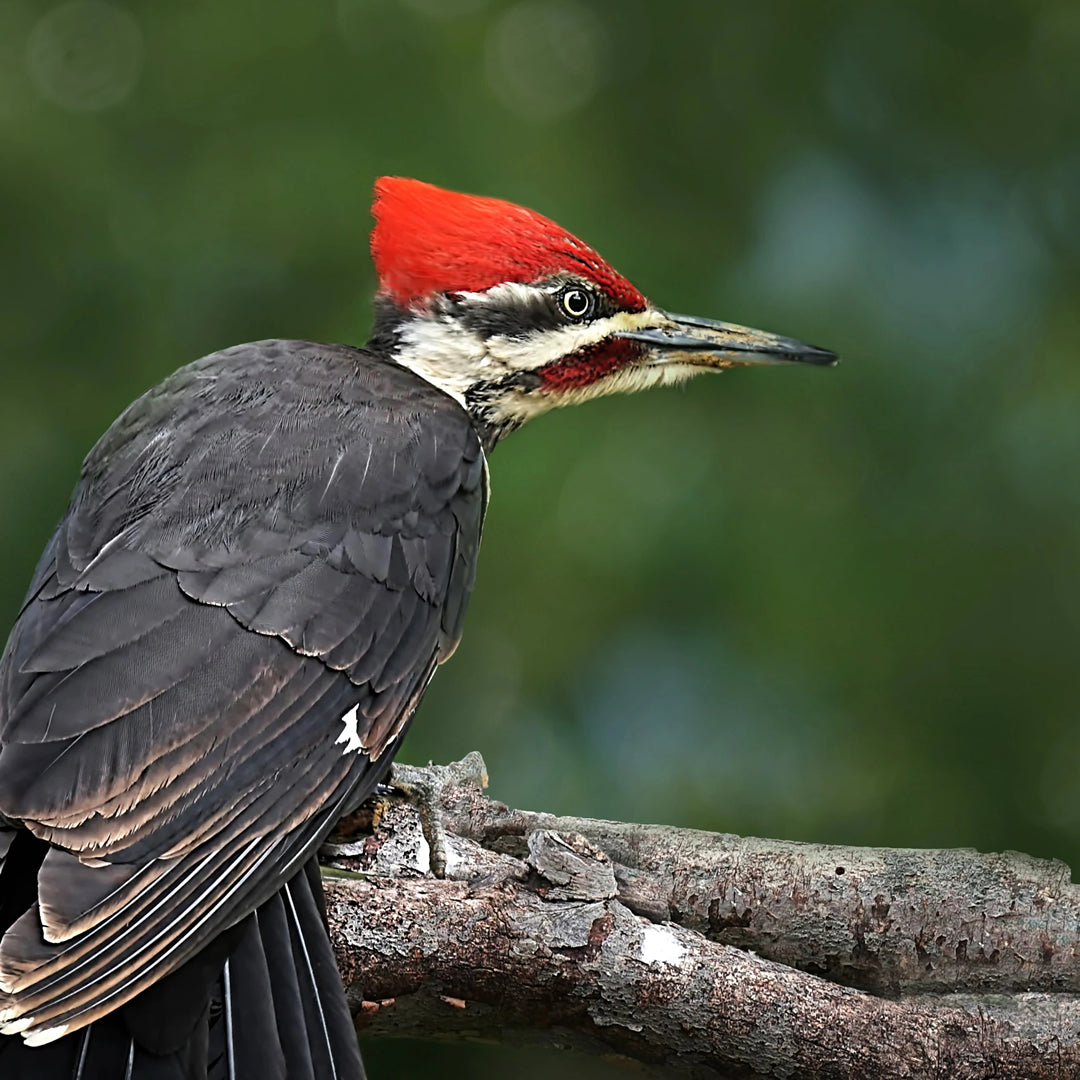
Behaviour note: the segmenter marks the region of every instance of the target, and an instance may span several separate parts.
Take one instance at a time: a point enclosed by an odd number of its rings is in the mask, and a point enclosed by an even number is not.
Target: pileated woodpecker
[[[374,328],[366,349],[275,339],[225,349],[181,369],[130,405],[86,458],[72,501],[42,557],[0,665],[0,1078],[354,1080],[364,1072],[322,915],[316,850],[337,819],[357,806],[383,777],[435,668],[455,651],[473,581],[488,491],[486,455],[509,432],[546,409],[610,393],[676,382],[699,372],[755,363],[834,363],[830,352],[757,330],[665,313],[579,239],[529,209],[395,177],[377,182],[372,249],[380,280]]]

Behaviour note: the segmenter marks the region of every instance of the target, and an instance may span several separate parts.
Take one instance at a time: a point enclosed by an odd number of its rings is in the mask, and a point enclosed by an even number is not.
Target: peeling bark
[[[337,955],[360,1031],[369,1035],[455,1036],[545,1043],[634,1059],[667,1075],[809,1078],[988,1077],[1080,1077],[1080,962],[1077,958],[1080,894],[1065,865],[1016,854],[847,848],[749,839],[697,831],[570,818],[513,810],[483,796],[483,761],[474,755],[453,766],[415,771],[408,784],[436,790],[446,837],[409,804],[391,802],[377,831],[328,849],[328,906]],[[445,859],[445,880],[429,873]]]

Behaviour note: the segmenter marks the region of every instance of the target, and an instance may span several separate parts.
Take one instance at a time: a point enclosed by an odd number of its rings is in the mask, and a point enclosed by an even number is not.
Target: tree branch
[[[848,848],[748,839],[723,834],[571,818],[513,810],[482,795],[479,754],[455,765],[408,772],[408,786],[435,785],[445,824],[446,879],[430,875],[442,842],[429,821],[435,860],[415,806],[392,802],[377,831],[332,848],[327,893],[332,932],[359,1029],[371,1035],[451,1035],[546,1043],[635,1059],[677,1076],[1025,1078],[1080,1077],[1080,894],[1065,865],[1016,854]]]

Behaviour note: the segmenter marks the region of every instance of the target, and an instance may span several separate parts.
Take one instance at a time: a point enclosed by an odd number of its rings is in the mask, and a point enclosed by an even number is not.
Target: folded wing
[[[279,890],[310,855],[342,810],[366,794],[389,758],[437,664],[454,650],[472,583],[486,495],[485,463],[476,436],[456,404],[411,375],[348,348],[271,342],[218,354],[182,371],[127,411],[88,459],[82,484],[42,561],[0,667],[0,814],[49,843],[31,905],[0,922],[0,1014],[9,1031],[43,1042],[111,1011],[172,970]],[[0,874],[0,900],[19,891]]]

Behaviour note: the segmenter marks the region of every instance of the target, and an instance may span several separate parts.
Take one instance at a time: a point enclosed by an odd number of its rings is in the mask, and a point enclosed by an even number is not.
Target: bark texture
[[[514,810],[483,795],[484,770],[478,754],[456,765],[395,773],[413,793],[428,790],[442,817],[397,799],[379,808],[382,818],[374,833],[346,824],[353,834],[326,848],[328,907],[339,962],[361,1033],[373,1035],[452,1036],[547,1043],[632,1059],[668,1076],[813,1078],[1080,1078],[1080,894],[1066,866],[1013,853],[861,849],[751,839],[699,831],[571,818]]]

